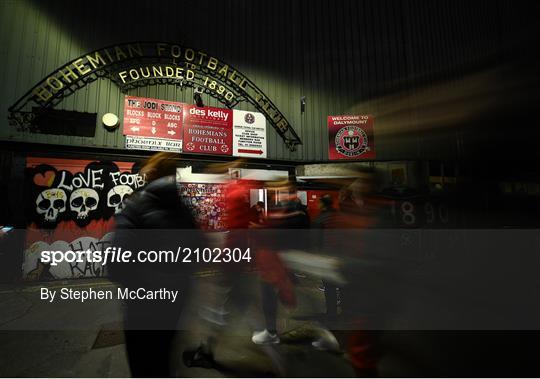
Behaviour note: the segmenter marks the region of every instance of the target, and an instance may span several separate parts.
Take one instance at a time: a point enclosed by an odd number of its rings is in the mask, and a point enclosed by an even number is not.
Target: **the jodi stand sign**
[[[165,101],[154,99],[126,96],[125,101],[123,128],[123,132],[126,137],[126,149],[133,149],[159,151],[172,151],[197,154],[204,154],[262,158],[266,158],[267,153],[266,140],[266,119],[262,113],[209,107],[203,107],[177,102]]]
[[[133,149],[165,151],[175,151],[180,152],[182,147],[182,128],[183,108],[182,104],[154,99],[126,96],[124,106],[124,115],[123,132],[126,137],[126,148]]]
[[[340,116],[328,116],[327,120],[329,135],[329,160],[346,160],[373,159],[376,157],[373,130],[374,117],[370,115],[342,115]]]
[[[266,143],[266,120],[261,113],[235,110],[233,120],[233,155],[241,157],[253,157],[266,158],[267,154]]]

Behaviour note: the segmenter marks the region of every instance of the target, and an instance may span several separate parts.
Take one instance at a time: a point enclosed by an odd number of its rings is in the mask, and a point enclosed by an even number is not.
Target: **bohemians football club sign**
[[[375,159],[375,151],[373,131],[373,117],[370,115],[345,115],[341,116],[328,116],[329,144],[329,160],[338,160]]]

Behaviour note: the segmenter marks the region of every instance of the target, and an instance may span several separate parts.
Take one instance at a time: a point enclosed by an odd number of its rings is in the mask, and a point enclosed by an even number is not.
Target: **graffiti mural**
[[[112,233],[107,233],[100,239],[92,237],[81,237],[69,242],[58,240],[50,244],[42,240],[37,241],[28,246],[25,252],[23,267],[23,274],[25,279],[32,280],[79,278],[97,277],[106,275],[105,267],[96,262],[61,262],[54,266],[47,266],[41,263],[39,259],[41,252],[45,250],[60,251],[99,250],[103,250],[112,244]]]
[[[31,221],[42,227],[55,227],[58,222],[65,221],[74,221],[79,227],[85,227],[93,220],[108,219],[121,210],[125,199],[136,190],[144,185],[144,179],[133,170],[133,163],[119,162],[99,162],[75,160],[28,158],[27,163],[27,180],[29,185],[32,202],[29,214]]]
[[[23,278],[29,280],[59,279],[102,276],[106,274],[104,268],[93,263],[81,262],[48,267],[39,261],[40,251],[53,249],[62,251],[73,250],[99,249],[107,247],[111,239],[110,232],[114,226],[114,215],[122,210],[126,199],[145,184],[144,179],[137,173],[138,169],[133,162],[94,161],[28,157],[26,168],[26,181],[30,200],[26,205],[26,214],[29,221],[23,267]]]

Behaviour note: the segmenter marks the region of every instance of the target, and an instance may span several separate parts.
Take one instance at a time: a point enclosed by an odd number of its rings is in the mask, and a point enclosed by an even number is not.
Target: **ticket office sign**
[[[232,139],[233,111],[229,109],[225,109],[210,107],[199,107],[185,104],[183,125],[183,151],[187,153],[225,155],[232,155]]]
[[[233,156],[244,157],[267,158],[266,133],[266,119],[262,113],[237,110],[233,110]]]
[[[181,151],[182,139],[183,103],[181,103],[148,98],[144,98],[129,96],[125,96],[123,133],[126,137],[126,149],[135,149],[169,151]]]
[[[327,120],[329,135],[329,160],[350,160],[375,159],[376,156],[373,130],[374,118],[370,115],[343,115],[339,116],[328,116]]]

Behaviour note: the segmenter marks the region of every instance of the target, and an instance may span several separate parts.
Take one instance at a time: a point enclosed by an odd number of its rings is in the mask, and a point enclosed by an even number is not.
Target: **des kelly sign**
[[[185,105],[186,111],[184,121],[183,138],[184,142],[183,146],[185,152],[221,155],[232,155],[232,110],[207,107],[198,107],[194,105]]]

